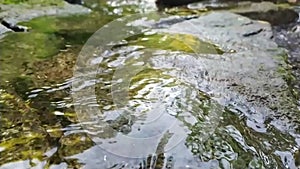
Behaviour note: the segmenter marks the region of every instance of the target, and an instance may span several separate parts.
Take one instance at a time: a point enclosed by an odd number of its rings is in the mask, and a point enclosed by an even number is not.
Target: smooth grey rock
[[[11,31],[11,30],[1,24],[0,25],[0,35],[5,33]]]
[[[50,6],[44,7],[36,6],[30,7],[23,5],[1,5],[1,6],[4,10],[4,11],[0,13],[0,18],[4,19],[8,22],[12,24],[16,24],[20,22],[28,21],[32,19],[37,17],[55,15],[59,16],[63,16],[75,14],[86,14],[90,12],[91,12],[91,10],[82,6],[78,5],[73,5],[66,2],[64,2],[64,5],[60,7],[61,6]]]
[[[218,45],[225,51],[235,51],[226,53],[221,56],[217,55],[205,55],[199,54],[198,58],[192,58],[188,62],[202,65],[211,77],[209,83],[210,90],[221,95],[222,100],[225,105],[233,105],[239,109],[247,119],[247,125],[251,127],[258,132],[266,132],[267,128],[265,120],[272,119],[270,124],[281,131],[287,132],[294,136],[298,145],[300,145],[300,136],[296,131],[299,126],[299,119],[297,119],[299,111],[294,99],[290,92],[287,82],[283,79],[283,75],[278,73],[279,69],[287,67],[282,56],[287,53],[278,47],[276,43],[270,38],[273,36],[270,24],[266,22],[254,21],[243,16],[227,12],[213,12],[204,16],[175,24],[166,29],[157,30],[163,32],[182,33],[191,34],[196,36],[205,41],[209,41]],[[179,68],[184,65],[178,64]],[[164,60],[159,61],[164,63]]]

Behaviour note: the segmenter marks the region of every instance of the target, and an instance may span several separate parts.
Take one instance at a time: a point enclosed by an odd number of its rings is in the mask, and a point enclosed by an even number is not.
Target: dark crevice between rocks
[[[64,0],[67,2],[71,4],[83,5],[84,3],[84,1],[82,0]]]
[[[248,33],[243,34],[243,37],[247,37],[252,36],[258,34],[263,31],[265,30],[263,29],[259,29],[259,30]]]
[[[200,0],[156,0],[156,2],[155,2],[158,8],[172,7],[179,6],[188,5],[186,4],[202,1]]]
[[[16,25],[10,23],[4,20],[2,20],[1,23],[2,25],[11,30],[15,32],[27,32],[28,30],[28,28],[24,26]]]

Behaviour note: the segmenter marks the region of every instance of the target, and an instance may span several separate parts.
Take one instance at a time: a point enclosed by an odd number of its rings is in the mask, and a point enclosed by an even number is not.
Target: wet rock
[[[299,138],[300,136],[298,132],[300,121],[297,117],[299,112],[296,99],[293,95],[289,85],[286,79],[289,75],[287,64],[283,61],[286,55],[285,51],[278,48],[276,43],[271,39],[273,35],[271,27],[267,22],[254,21],[242,16],[226,12],[214,12],[207,15],[172,25],[167,29],[161,31],[192,34],[202,39],[208,40],[221,46],[225,51],[233,50],[236,52],[223,54],[223,57],[215,56],[203,56],[198,53],[198,59],[190,59],[189,63],[195,63],[203,64],[208,73],[211,77],[210,86],[210,92],[217,93],[219,91],[225,105],[231,105],[246,118],[246,125],[258,133],[264,133],[268,131],[268,126],[272,126],[279,131],[289,133],[295,140],[295,146],[300,145]]]
[[[91,12],[91,10],[87,8],[77,5],[73,5],[65,2],[63,6],[48,6],[44,7],[34,6],[30,7],[23,5],[2,5],[1,7],[7,10],[4,10],[6,11],[0,13],[0,18],[4,19],[8,22],[12,24],[18,24],[16,23],[27,21],[37,17],[44,16],[55,15],[59,16],[63,16],[75,14],[86,14],[90,12]]]
[[[219,9],[224,8],[224,6],[228,7],[229,6],[235,5],[241,2],[251,3],[254,2],[260,3],[258,2],[265,3],[263,2],[278,3],[287,3],[285,2],[294,3],[298,2],[295,0],[270,0],[266,1],[260,0],[250,0],[252,1],[246,0],[224,0],[210,1],[198,0],[156,0],[156,4],[158,8],[172,7],[188,5],[189,6],[194,6],[191,8],[196,8],[194,7],[198,6],[197,8],[205,6],[209,8]],[[199,2],[201,3],[196,3]]]
[[[275,150],[282,151],[290,151],[290,147],[297,147],[300,143],[296,141],[299,137],[297,130],[299,126],[298,111],[294,98],[290,93],[289,86],[278,70],[285,70],[286,65],[282,58],[286,53],[278,47],[276,43],[271,39],[273,35],[270,24],[266,22],[255,21],[239,15],[227,12],[212,12],[208,14],[188,20],[176,20],[172,18],[142,24],[145,27],[154,28],[153,32],[166,33],[175,35],[179,33],[193,35],[200,39],[220,46],[225,53],[218,54],[204,53],[192,45],[188,45],[196,51],[191,54],[168,51],[155,50],[150,54],[151,49],[146,47],[148,53],[144,53],[131,47],[116,47],[109,56],[101,57],[96,56],[97,59],[101,58],[102,67],[105,72],[99,77],[111,77],[108,72],[115,69],[108,69],[105,64],[117,67],[121,65],[127,67],[126,71],[135,69],[134,65],[142,60],[155,67],[155,71],[146,71],[132,78],[127,75],[120,76],[121,81],[131,79],[136,85],[140,79],[153,79],[166,78],[159,71],[168,69],[177,70],[181,73],[164,71],[165,75],[170,75],[191,86],[185,90],[185,86],[181,85],[178,90],[174,87],[165,100],[173,104],[165,110],[160,107],[156,110],[163,110],[167,118],[169,114],[179,117],[190,110],[192,110],[189,117],[198,117],[195,123],[185,119],[183,126],[189,126],[179,136],[189,135],[172,149],[162,148],[167,151],[166,156],[154,160],[165,159],[166,167],[177,168],[209,168],[201,162],[206,161],[211,161],[213,166],[219,163],[225,168],[281,168],[286,165],[274,154]],[[167,119],[148,130],[143,126],[137,130],[134,124],[129,134],[143,133],[148,135],[164,128],[161,124],[165,124],[173,119]],[[208,97],[215,99],[218,103],[202,98],[189,98],[194,92],[188,92],[187,97],[192,102],[186,102],[185,91],[196,91],[206,92]],[[116,162],[115,166],[120,165],[122,160],[124,166],[132,167],[136,161],[128,159],[121,160],[114,157],[109,161],[99,164],[103,165]],[[126,56],[129,51],[139,59],[128,59],[128,62],[117,56],[112,62],[110,56],[115,56],[114,52]],[[134,142],[129,142],[134,144],[138,150],[154,152],[145,148],[158,144],[149,142],[141,144]],[[122,138],[115,137],[114,149],[126,149]],[[201,123],[201,113],[204,109],[209,115],[210,123]],[[75,98],[89,98],[91,94],[85,94],[89,91],[81,91]],[[212,129],[218,126],[211,138],[202,143],[211,132],[204,127]],[[222,112],[223,104],[231,110],[222,115],[212,113],[214,112]],[[137,119],[145,123],[144,116],[140,115],[141,109],[137,109]],[[181,35],[177,38],[188,44],[192,38],[185,39]],[[176,134],[181,129],[181,125],[172,133]],[[165,141],[172,144],[172,136]],[[144,87],[139,88],[133,93],[139,93]],[[170,154],[173,159],[171,164],[168,164]],[[106,31],[111,32],[113,27],[108,26]],[[195,92],[195,96],[201,96],[200,92]],[[181,94],[176,97],[177,90]],[[84,57],[86,61],[92,58]],[[147,89],[147,94],[153,91]],[[189,109],[189,105],[196,106]],[[107,96],[106,92],[100,95]],[[164,88],[158,92],[163,93]],[[133,97],[140,99],[146,96],[141,97]],[[145,60],[140,58],[147,56]],[[197,104],[203,102],[203,106]],[[146,37],[142,39],[149,41]],[[152,113],[147,110],[147,114]],[[290,167],[294,165],[289,163]]]
[[[296,89],[296,93],[293,93],[299,98],[299,96],[297,93],[300,93],[300,80],[299,82],[300,76],[300,23],[293,23],[288,25],[278,26],[273,27],[274,37],[275,42],[281,47],[287,49],[289,54],[288,55],[286,59],[287,61],[290,65],[292,70],[292,74],[294,74],[290,77],[295,80],[290,81],[290,85],[294,87]]]
[[[259,3],[252,3],[248,5],[242,5],[236,9],[233,9],[232,11],[255,20],[261,20],[266,21],[272,24],[273,25],[277,25],[288,24],[294,22],[299,18],[298,13],[291,9],[287,8],[278,7],[278,6],[271,2],[263,2]]]
[[[24,26],[17,25],[13,25],[6,21],[7,20],[2,20],[1,24],[7,28],[15,32],[27,32],[28,28]]]
[[[211,10],[217,10],[228,9],[238,6],[239,3],[225,2],[220,2],[216,3],[211,1],[207,2],[202,2],[189,4],[187,7],[190,9],[198,10],[202,10],[206,9]]]
[[[9,29],[5,26],[1,24],[0,25],[0,37],[1,39],[1,35],[12,30]]]

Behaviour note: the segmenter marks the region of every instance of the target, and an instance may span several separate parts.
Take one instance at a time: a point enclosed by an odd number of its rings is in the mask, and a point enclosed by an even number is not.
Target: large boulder
[[[296,101],[289,88],[285,75],[288,76],[287,66],[284,60],[286,56],[286,51],[282,49],[278,48],[277,44],[272,40],[273,36],[272,30],[270,24],[266,22],[254,21],[248,18],[228,12],[214,12],[198,18],[175,24],[166,29],[160,31],[179,33],[185,33],[194,35],[204,40],[212,42],[220,46],[223,50],[232,52],[225,52],[222,57],[218,56],[203,57],[199,57],[193,62],[201,62],[212,76],[211,85],[217,88],[223,85],[226,89],[222,89],[223,95],[230,104],[244,105],[241,107],[247,107],[250,109],[245,112],[248,120],[253,122],[252,128],[259,132],[266,131],[266,119],[272,119],[270,123],[279,129],[288,132],[295,137],[300,146],[300,135],[295,134],[299,126],[293,123],[299,112]],[[234,103],[230,103],[230,100],[234,100]],[[256,119],[258,116],[261,120]],[[241,99],[236,99],[237,96]]]

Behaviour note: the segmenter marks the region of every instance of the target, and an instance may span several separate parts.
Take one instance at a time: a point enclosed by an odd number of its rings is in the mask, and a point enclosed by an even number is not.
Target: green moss
[[[75,15],[68,17],[41,17],[20,24],[30,28],[29,32],[23,33],[10,33],[1,40],[0,47],[1,58],[0,65],[1,69],[0,74],[1,79],[0,102],[1,114],[0,125],[1,150],[0,165],[17,161],[35,159],[45,160],[48,164],[61,163],[63,160],[68,162],[69,167],[77,166],[76,161],[68,160],[64,160],[65,156],[71,155],[82,152],[93,145],[92,141],[81,134],[76,134],[67,136],[63,136],[64,132],[62,129],[73,123],[78,122],[72,108],[58,108],[52,104],[64,99],[67,95],[65,90],[50,93],[42,92],[37,96],[29,99],[27,93],[33,89],[59,83],[65,80],[72,72],[73,60],[77,55],[81,47],[92,34],[102,26],[114,18],[111,16],[106,16],[101,12],[94,12],[88,15]],[[45,158],[44,153],[57,146],[59,146],[58,150],[49,160]],[[66,52],[60,52],[61,49],[65,49],[66,43],[72,47]],[[64,116],[56,116],[53,112],[57,110],[64,113]],[[24,1],[9,1],[9,3],[27,3]]]
[[[22,25],[29,27],[31,30],[29,31],[44,33],[53,33],[58,31],[57,23],[57,19],[53,17],[41,17],[32,20],[28,22],[24,22],[19,24]]]
[[[294,84],[298,82],[295,81],[297,80],[295,76],[293,75],[290,64],[288,62],[288,54],[286,52],[282,51],[279,55],[276,56],[277,59],[282,62],[278,69],[278,73],[282,76],[287,83],[289,90],[293,97],[293,99],[292,99],[295,104],[297,104],[297,102],[300,98],[299,92],[295,89]]]
[[[156,33],[158,34],[148,35],[143,35],[143,34],[128,38],[125,40],[129,41],[129,45],[143,46],[144,47],[150,49],[159,49],[163,50],[180,51],[191,53],[215,54],[220,54],[224,53],[218,46],[202,41],[196,37],[191,35],[185,34],[160,34]]]
[[[46,58],[55,54],[58,52],[58,48],[62,47],[62,39],[53,35],[49,35],[41,33],[33,32],[31,33],[14,33],[10,34],[4,39],[0,45],[0,49],[2,53],[1,57],[4,58],[13,56],[15,60],[16,59],[19,58],[23,60],[27,58],[27,57],[34,58]]]
[[[199,9],[195,9],[197,10],[192,9],[182,8],[171,8],[166,10],[166,14],[167,13],[171,15],[178,15],[182,16],[195,15],[203,15],[204,13],[209,11],[209,9],[204,7],[205,8]]]
[[[0,63],[2,80],[8,80],[14,77],[21,75],[26,70],[27,66],[36,61],[42,59],[52,56],[58,53],[63,46],[63,42],[61,38],[54,36],[56,35],[51,35],[35,32],[30,33],[13,33],[9,34],[4,38],[0,44],[1,58],[2,61]]]
[[[2,81],[10,80],[15,77],[20,75],[22,76],[26,76],[25,72],[36,62],[45,59],[47,59],[59,53],[60,49],[65,49],[65,44],[82,46],[90,36],[102,26],[114,18],[111,16],[103,17],[103,12],[93,12],[92,14],[86,15],[75,15],[68,17],[54,17],[52,16],[36,18],[28,22],[20,23],[22,25],[29,27],[30,31],[26,33],[9,33],[5,38],[1,39],[0,47],[1,59],[0,65],[1,69],[0,75]]]
[[[32,79],[31,79],[27,77],[17,77],[13,79],[11,84],[14,89],[14,90],[21,98],[25,99],[27,97],[26,92],[28,92],[33,85],[33,83]]]

